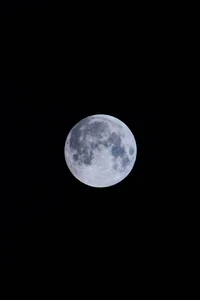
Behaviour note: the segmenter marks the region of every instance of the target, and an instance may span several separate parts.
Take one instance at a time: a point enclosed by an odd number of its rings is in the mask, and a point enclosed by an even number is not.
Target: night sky
[[[98,272],[126,274],[128,267],[140,276],[143,268],[148,273],[153,261],[157,264],[166,249],[167,227],[167,214],[169,202],[165,200],[168,163],[167,149],[169,140],[166,118],[168,111],[169,81],[166,75],[170,60],[166,53],[166,26],[157,26],[160,21],[147,17],[149,11],[131,14],[127,8],[124,13],[107,8],[104,17],[96,13],[87,18],[80,9],[56,5],[53,1],[39,5],[35,1],[25,5],[17,5],[14,1],[10,1],[10,22],[7,22],[9,34],[7,71],[9,75],[7,96],[10,101],[10,111],[9,140],[11,144],[10,153],[9,186],[3,228],[5,238],[4,267],[4,275],[13,277],[29,273],[46,275],[53,270],[70,277],[83,276],[87,272],[94,274]],[[95,114],[109,114],[122,120],[134,134],[137,145],[137,159],[132,171],[120,184],[107,188],[92,188],[78,181],[68,170],[64,157],[64,145],[66,137],[73,126],[83,118]]]

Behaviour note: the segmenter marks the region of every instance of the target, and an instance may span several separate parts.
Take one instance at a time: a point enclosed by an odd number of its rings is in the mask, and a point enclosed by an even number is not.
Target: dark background
[[[4,275],[12,277],[31,273],[40,276],[47,276],[54,270],[71,278],[104,272],[111,274],[124,274],[134,269],[138,277],[142,276],[143,270],[150,275],[152,268],[157,268],[158,273],[170,260],[168,244],[170,221],[168,213],[171,208],[171,200],[166,198],[168,187],[169,139],[167,117],[171,108],[169,102],[171,90],[174,84],[171,74],[171,47],[169,43],[169,26],[163,20],[165,16],[164,11],[159,14],[149,13],[149,8],[100,8],[93,8],[93,14],[85,7],[77,7],[61,6],[51,1],[44,3],[31,2],[21,5],[11,1],[7,26],[8,31],[7,64],[8,81],[7,92],[9,119],[8,129],[10,134],[10,168],[7,175],[10,181],[6,203],[6,212],[3,221],[3,235],[5,236]],[[100,189],[87,186],[75,179],[68,169],[64,157],[64,143],[69,132],[76,123],[86,116],[99,113],[113,115],[126,123],[135,136],[138,151],[135,166],[127,178],[115,186]]]

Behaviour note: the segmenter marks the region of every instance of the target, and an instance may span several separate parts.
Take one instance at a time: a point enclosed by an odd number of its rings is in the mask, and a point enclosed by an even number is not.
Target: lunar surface
[[[136,158],[137,148],[135,139],[132,133],[125,123],[116,118],[108,115],[99,114],[86,117],[79,122],[72,128],[67,137],[64,148],[65,159],[68,167],[71,172],[78,180],[87,185],[94,187],[108,187],[116,184],[123,180],[131,171],[134,165]]]

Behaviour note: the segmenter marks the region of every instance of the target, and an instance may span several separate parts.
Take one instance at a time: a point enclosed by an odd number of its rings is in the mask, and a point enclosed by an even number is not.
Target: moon
[[[64,151],[65,160],[68,167],[72,174],[81,182],[89,186],[96,187],[107,187],[115,185],[124,179],[131,172],[136,160],[137,148],[135,139],[133,134],[125,123],[113,116],[101,114],[95,114],[87,117],[81,120],[72,128],[67,137],[65,142]]]

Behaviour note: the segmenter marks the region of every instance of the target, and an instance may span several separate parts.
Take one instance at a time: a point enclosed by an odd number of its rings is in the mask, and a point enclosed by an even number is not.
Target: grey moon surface
[[[67,166],[73,175],[80,181],[88,186],[97,187],[107,187],[115,185],[124,179],[132,170],[136,160],[137,150],[136,142],[133,134],[125,123],[113,116],[101,114],[89,116],[79,121],[70,131],[66,139],[64,149],[64,154]]]

